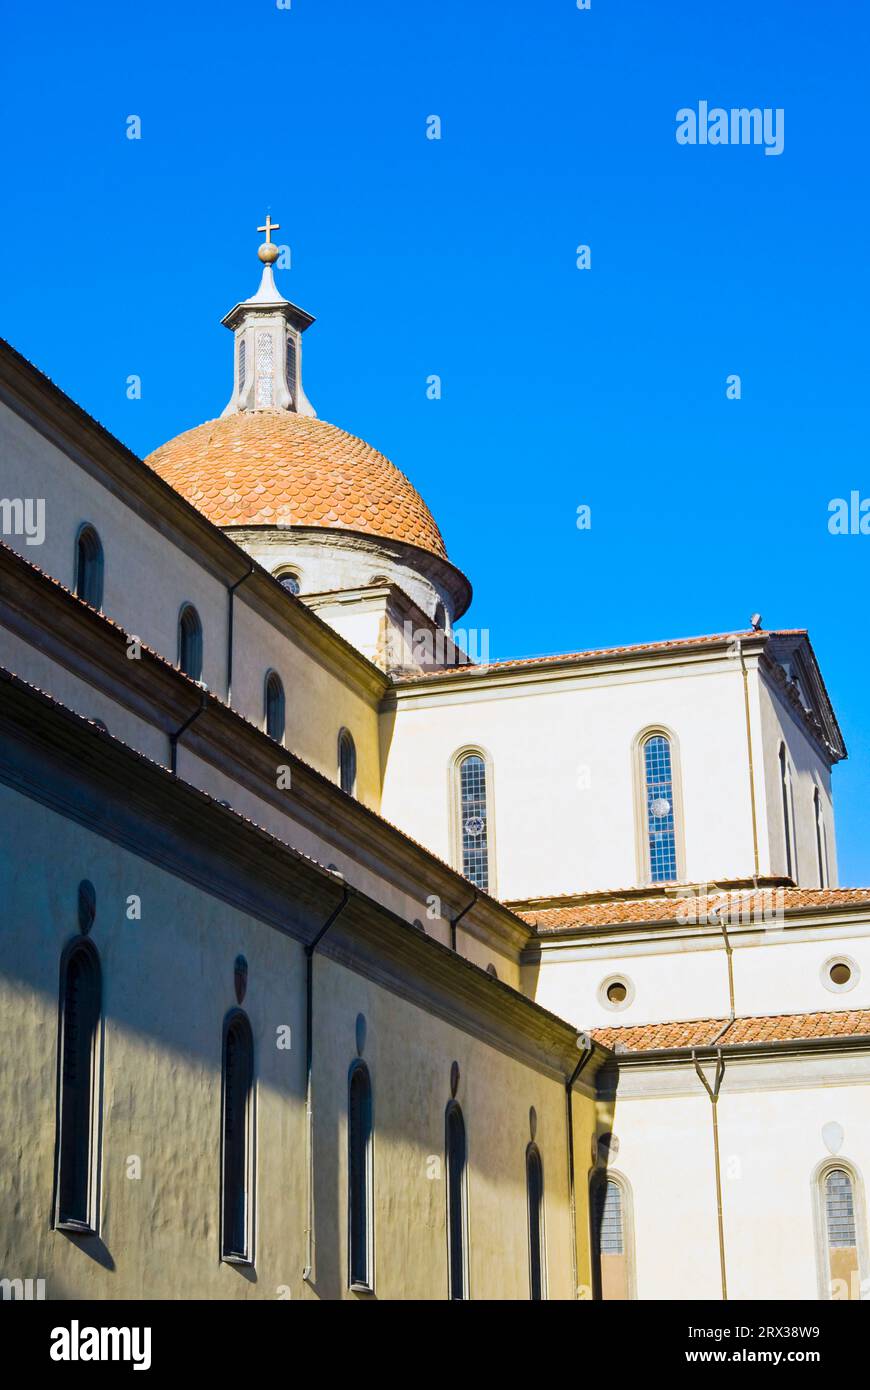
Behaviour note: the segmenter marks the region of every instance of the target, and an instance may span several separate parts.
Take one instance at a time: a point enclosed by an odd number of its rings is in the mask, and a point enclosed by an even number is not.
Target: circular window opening
[[[600,982],[597,993],[598,1002],[607,1010],[620,1011],[630,1007],[634,1000],[635,994],[634,985],[627,976],[617,975],[610,975]]]
[[[606,992],[607,1000],[612,1004],[618,1004],[624,1002],[628,993],[626,985],[620,981],[615,981],[608,986]]]
[[[821,968],[820,977],[823,985],[828,991],[836,993],[847,992],[853,989],[859,982],[861,973],[859,966],[854,960],[848,957],[834,957],[827,960]]]

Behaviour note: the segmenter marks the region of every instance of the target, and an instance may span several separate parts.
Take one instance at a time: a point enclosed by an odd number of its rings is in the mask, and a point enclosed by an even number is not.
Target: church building
[[[0,937],[0,1297],[61,1299],[856,1299],[870,1297],[866,1180],[870,1162],[870,890],[839,886],[832,775],[847,750],[806,630],[764,630],[760,618],[733,632],[497,661],[461,628],[472,589],[413,482],[374,447],[318,417],[303,381],[303,338],[315,320],[276,284],[275,224],[266,219],[259,288],[224,317],[232,345],[231,392],[222,412],[138,458],[9,345],[0,341],[0,875],[6,911]]]

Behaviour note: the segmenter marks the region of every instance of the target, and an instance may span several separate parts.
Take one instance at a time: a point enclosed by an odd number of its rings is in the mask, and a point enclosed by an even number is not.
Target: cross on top
[[[266,244],[271,244],[271,231],[280,229],[280,224],[272,223],[270,214],[268,214],[264,225],[257,228],[257,232],[264,232],[266,236]]]

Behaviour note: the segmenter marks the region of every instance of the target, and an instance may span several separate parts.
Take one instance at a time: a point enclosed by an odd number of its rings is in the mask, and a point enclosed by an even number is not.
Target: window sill
[[[81,1236],[96,1236],[97,1233],[94,1227],[88,1222],[69,1220],[56,1220],[54,1229],[69,1234],[73,1234]]]
[[[365,1283],[353,1282],[349,1286],[349,1291],[358,1294],[373,1295],[374,1291],[373,1287]]]
[[[245,1255],[231,1254],[221,1254],[221,1262],[236,1266],[253,1267],[254,1263],[253,1259]]]

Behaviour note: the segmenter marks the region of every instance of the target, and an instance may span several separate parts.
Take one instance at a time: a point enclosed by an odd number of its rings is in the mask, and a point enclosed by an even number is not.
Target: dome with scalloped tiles
[[[318,418],[282,410],[239,411],[204,423],[171,439],[148,456],[145,462],[215,524],[222,527],[287,526],[335,528],[403,542],[447,559],[447,553],[439,528],[422,498],[404,474],[383,455],[362,440]]]

